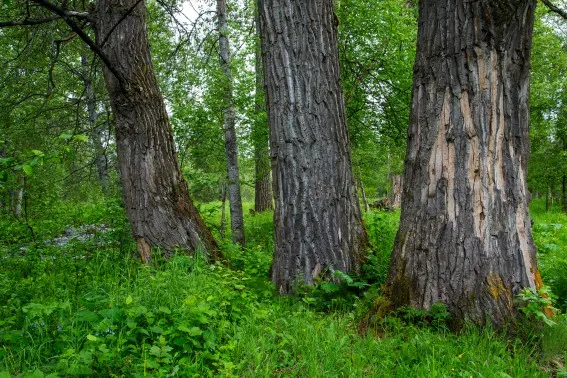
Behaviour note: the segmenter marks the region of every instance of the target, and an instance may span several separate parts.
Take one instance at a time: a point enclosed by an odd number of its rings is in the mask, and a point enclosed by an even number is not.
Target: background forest
[[[567,267],[567,22],[542,4],[537,6],[532,55],[530,156],[528,184],[532,197],[530,207],[541,275],[546,285],[543,293],[523,291],[521,325],[508,332],[467,325],[458,335],[449,331],[450,314],[442,304],[427,311],[403,308],[385,318],[374,315],[387,274],[400,214],[393,204],[396,178],[403,173],[417,35],[418,2],[394,0],[344,0],[335,2],[341,75],[355,179],[372,250],[359,275],[336,272],[338,280],[322,280],[298,288],[292,297],[279,296],[270,279],[274,241],[267,117],[259,62],[256,2],[237,0],[226,3],[226,25],[218,16],[220,1],[147,1],[147,24],[152,60],[171,123],[180,168],[198,210],[228,263],[209,264],[204,254],[169,253],[153,256],[152,264],[141,264],[126,214],[116,152],[115,121],[103,76],[103,62],[62,22],[43,22],[33,26],[0,28],[0,331],[0,377],[119,376],[278,376],[325,377],[329,376],[474,377],[567,376]],[[237,144],[237,175],[242,201],[244,235],[235,238],[231,191],[236,181],[227,176],[227,165],[235,164],[225,144],[230,129],[225,125],[231,107]],[[24,1],[4,0],[0,5],[0,27],[22,18]],[[557,309],[556,319],[547,319],[543,310],[551,305]],[[223,51],[223,37],[230,41],[229,66]]]

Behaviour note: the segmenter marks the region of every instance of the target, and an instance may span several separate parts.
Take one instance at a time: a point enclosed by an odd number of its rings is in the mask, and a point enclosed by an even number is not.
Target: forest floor
[[[301,288],[295,297],[284,298],[276,295],[268,277],[273,245],[272,214],[247,215],[246,222],[247,247],[243,250],[225,241],[221,245],[232,266],[206,265],[199,256],[180,256],[145,267],[132,257],[135,249],[121,208],[114,202],[78,206],[59,206],[57,214],[28,223],[11,219],[0,220],[0,378],[13,376],[32,377],[92,376],[101,377],[207,377],[512,377],[567,376],[567,321],[560,317],[551,326],[538,321],[540,299],[535,294],[526,305],[527,316],[514,334],[497,333],[487,328],[467,327],[457,335],[445,327],[448,314],[442,305],[427,313],[408,309],[382,319],[367,318],[379,297],[380,285],[384,282],[399,217],[399,213],[373,212],[366,214],[366,223],[374,249],[361,277],[347,277],[341,286],[323,281],[314,288]],[[559,212],[545,212],[541,202],[535,201],[532,210],[539,261],[544,280],[557,297],[556,308],[567,310],[567,217]],[[220,221],[220,203],[199,206],[207,224],[218,233]],[[361,329],[363,321],[372,326]]]

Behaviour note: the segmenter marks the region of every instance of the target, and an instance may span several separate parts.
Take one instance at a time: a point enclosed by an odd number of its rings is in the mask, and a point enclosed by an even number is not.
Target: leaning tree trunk
[[[259,16],[258,9],[256,9],[256,34],[255,59],[255,119],[253,125],[252,134],[254,146],[255,172],[255,212],[262,212],[273,208],[270,159],[269,154],[269,131],[266,118],[264,86],[260,40],[260,35]]]
[[[231,69],[231,56],[228,35],[227,12],[226,0],[217,0],[217,10],[219,34],[219,46],[221,67],[224,75],[225,89],[224,98],[224,119],[225,141],[225,148],[227,159],[228,185],[228,196],[230,208],[231,230],[231,238],[233,242],[243,246],[245,244],[244,233],[243,213],[241,197],[238,160],[237,137],[235,127],[235,114],[233,100],[233,79]]]
[[[168,251],[178,248],[193,251],[199,249],[205,249],[213,260],[221,257],[214,239],[202,220],[189,195],[188,188],[179,168],[170,123],[164,102],[158,86],[151,62],[145,18],[145,2],[136,0],[125,0],[119,3],[113,0],[97,0],[97,44],[108,59],[113,69],[120,77],[116,77],[106,65],[104,69],[104,76],[116,122],[116,144],[126,212],[138,245],[138,249],[144,261],[148,262],[151,258],[150,247],[156,247]]]
[[[447,304],[454,317],[456,328],[466,320],[478,324],[492,323],[499,328],[516,315],[515,297],[521,289],[540,287],[541,281],[537,267],[528,208],[528,193],[526,175],[529,150],[529,68],[535,0],[483,0],[468,2],[453,0],[421,0],[420,5],[417,52],[414,70],[413,96],[404,181],[401,221],[394,248],[386,292],[393,306],[409,305],[426,310],[437,301]]]
[[[96,99],[93,84],[93,77],[91,74],[87,55],[84,53],[81,57],[81,61],[83,68],[82,74],[85,87],[86,102],[89,120],[89,124],[91,133],[91,139],[94,147],[95,157],[94,158],[102,191],[105,195],[109,193],[110,178],[108,171],[108,165],[106,153],[102,139],[102,127],[97,125],[98,117],[96,109]]]
[[[275,229],[275,252],[271,278],[281,293],[290,293],[297,283],[310,284],[319,276],[330,276],[335,269],[344,272],[358,271],[368,242],[363,224],[352,171],[350,149],[338,61],[337,32],[332,0],[295,1],[273,0],[262,0],[260,4],[263,60],[270,136],[275,207],[274,217]]]

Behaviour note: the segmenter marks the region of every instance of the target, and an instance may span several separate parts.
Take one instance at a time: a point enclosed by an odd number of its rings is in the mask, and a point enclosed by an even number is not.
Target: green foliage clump
[[[538,252],[537,258],[543,281],[557,297],[557,307],[564,312],[567,311],[567,215],[557,212],[537,212],[531,211],[535,221],[533,229],[534,240],[536,244]],[[535,200],[532,207],[539,205]]]

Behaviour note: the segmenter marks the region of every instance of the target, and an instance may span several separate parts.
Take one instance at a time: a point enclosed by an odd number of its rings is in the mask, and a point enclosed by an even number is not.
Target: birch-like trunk
[[[359,186],[361,193],[365,209],[366,213],[370,211],[370,208],[369,203],[367,198],[364,184],[361,178],[357,181],[359,182]]]
[[[332,0],[293,1],[279,0],[260,0],[260,10],[263,60],[270,137],[275,208],[274,216],[275,232],[275,250],[272,271],[272,279],[280,293],[291,293],[297,283],[312,285],[318,277],[331,277],[334,270],[349,272],[358,270],[365,255],[368,239],[362,221],[351,164],[350,147],[338,61],[337,26]]]
[[[145,16],[146,9],[144,1],[132,0],[98,0],[96,4],[97,20],[97,43],[112,65],[113,69],[121,76],[120,81],[105,65],[104,76],[116,122],[116,145],[126,211],[142,259],[148,263],[151,258],[150,246],[169,251],[178,248],[190,251],[201,249],[208,252],[211,259],[220,259],[221,255],[214,239],[202,220],[189,195],[187,184],[183,178],[179,167],[170,124],[165,105],[156,80],[150,56]]]
[[[417,52],[414,70],[414,84],[405,171],[401,221],[394,248],[386,293],[394,307],[407,305],[426,310],[436,302],[446,303],[453,315],[456,328],[468,321],[478,324],[491,323],[499,328],[516,315],[515,296],[524,288],[536,288],[542,285],[537,266],[528,210],[528,192],[526,179],[529,150],[529,81],[530,57],[535,0],[482,0],[469,2],[456,0],[421,0],[420,5]]]
[[[231,55],[228,35],[227,12],[226,0],[217,0],[217,10],[219,37],[220,62],[224,78],[225,93],[224,94],[224,116],[225,148],[227,160],[228,188],[228,196],[230,209],[231,231],[231,238],[233,242],[244,246],[245,242],[244,233],[243,213],[241,195],[238,161],[237,137],[235,127],[235,114],[233,96],[233,80],[231,68]]]
[[[22,175],[18,179],[18,187],[12,191],[13,213],[16,217],[20,217],[22,214],[24,195],[25,183],[25,179]]]

